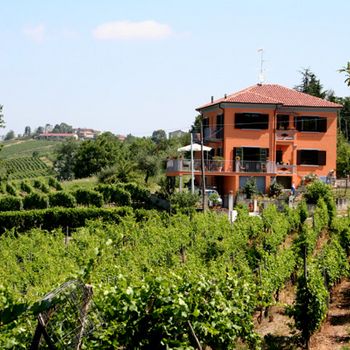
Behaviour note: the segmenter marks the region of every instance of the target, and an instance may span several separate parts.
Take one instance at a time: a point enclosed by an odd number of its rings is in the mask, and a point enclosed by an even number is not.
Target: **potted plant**
[[[221,171],[222,171],[222,170],[224,163],[224,158],[221,156],[214,156],[213,158],[213,162],[216,170]]]

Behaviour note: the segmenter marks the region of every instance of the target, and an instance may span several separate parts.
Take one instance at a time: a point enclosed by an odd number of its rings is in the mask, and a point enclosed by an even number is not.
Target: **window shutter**
[[[318,163],[316,164],[321,165],[326,165],[326,151],[319,151],[318,154]]]
[[[299,149],[297,152],[297,165],[300,165],[301,163],[301,152]]]
[[[322,132],[326,132],[327,130],[327,118],[320,118],[319,121],[319,131]]]

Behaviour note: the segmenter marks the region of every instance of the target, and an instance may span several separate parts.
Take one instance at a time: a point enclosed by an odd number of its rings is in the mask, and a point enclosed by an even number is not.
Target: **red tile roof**
[[[309,107],[332,108],[341,108],[342,105],[319,98],[288,88],[275,84],[258,84],[227,96],[226,98],[222,98],[197,108],[199,110],[223,102],[231,103],[264,104],[278,104],[289,107]]]

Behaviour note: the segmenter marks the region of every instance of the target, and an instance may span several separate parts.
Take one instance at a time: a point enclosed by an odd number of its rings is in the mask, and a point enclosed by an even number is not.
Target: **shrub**
[[[96,187],[96,190],[102,194],[104,199],[105,203],[114,203],[118,205],[123,205],[121,206],[130,205],[131,203],[131,196],[129,192],[122,187],[117,185],[100,185]]]
[[[53,192],[49,194],[49,201],[50,207],[62,207],[71,208],[76,206],[76,201],[75,197],[71,194],[63,191],[59,191],[57,192]]]
[[[33,192],[33,189],[31,185],[25,181],[21,181],[20,185],[20,189],[24,192],[28,193],[29,194]]]
[[[54,188],[58,191],[63,190],[61,183],[56,179],[52,176],[48,178],[48,182],[49,186],[50,186]]]
[[[328,185],[318,180],[313,182],[306,187],[306,191],[304,195],[306,202],[312,204],[317,204],[318,200],[322,198],[326,204],[328,212],[329,222],[330,227],[332,222],[336,215],[336,209],[334,197],[332,192],[332,188]]]
[[[39,193],[34,192],[24,197],[23,202],[23,208],[27,210],[30,209],[43,209],[48,208],[49,201],[48,200],[48,196],[39,194]]]
[[[10,183],[7,183],[6,186],[6,192],[11,195],[13,196],[17,196],[17,191],[15,187]]]
[[[126,190],[122,188],[114,186],[113,185],[113,189],[111,198],[111,202],[121,206],[127,206],[131,205],[131,197],[130,193]]]
[[[33,187],[37,189],[41,189],[42,183],[42,181],[38,179],[35,179],[33,182]]]
[[[253,198],[251,197],[255,195],[259,192],[258,191],[256,183],[256,179],[254,177],[250,177],[252,178],[249,178],[243,188],[243,193],[245,193],[248,199]]]
[[[196,204],[198,203],[199,199],[199,198],[198,194],[193,194],[190,192],[178,192],[173,194],[172,194],[170,198],[171,209],[175,212],[179,212],[187,214],[189,214],[193,213],[196,209]]]
[[[275,181],[270,185],[269,192],[270,197],[279,197],[283,192],[284,187],[280,184]]]
[[[103,203],[104,203],[102,194],[96,191],[92,190],[83,189],[79,189],[74,192],[74,195],[78,204],[89,206],[91,205],[97,207],[102,207]]]
[[[148,202],[150,197],[150,191],[144,187],[136,183],[131,182],[129,183],[124,184],[124,189],[128,191],[130,194],[133,201],[144,202]]]
[[[6,196],[4,196],[0,197],[0,211],[12,211],[21,210],[22,208],[22,202],[21,197],[8,195]]]

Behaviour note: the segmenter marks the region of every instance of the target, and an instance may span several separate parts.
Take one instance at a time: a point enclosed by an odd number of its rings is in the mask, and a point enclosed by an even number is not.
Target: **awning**
[[[187,145],[183,147],[177,149],[178,152],[184,152],[191,151],[191,145]],[[192,146],[193,151],[201,151],[201,145],[196,143],[193,143]],[[212,148],[207,146],[203,146],[203,150],[208,152],[211,151]]]

